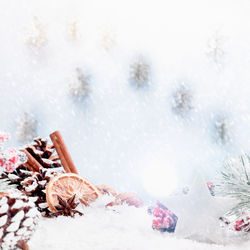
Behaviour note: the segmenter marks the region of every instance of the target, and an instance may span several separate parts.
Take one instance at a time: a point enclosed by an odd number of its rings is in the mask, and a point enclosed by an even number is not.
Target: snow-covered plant
[[[107,52],[115,46],[116,42],[116,34],[113,30],[109,29],[104,29],[102,32],[101,30],[99,42],[101,47]]]
[[[67,34],[69,38],[73,41],[78,41],[82,36],[82,32],[81,34],[79,22],[78,20],[74,20],[69,23],[68,22],[67,29]]]
[[[222,144],[224,144],[231,140],[230,131],[230,125],[231,125],[229,121],[224,117],[220,117],[215,121],[214,125],[215,129],[215,136],[216,141]]]
[[[75,97],[80,101],[84,99],[90,92],[89,81],[90,83],[90,75],[83,73],[81,69],[77,67],[74,73],[71,78],[69,88],[69,93]]]
[[[38,18],[38,17],[35,16],[33,19],[33,23],[32,24],[29,28],[27,32],[26,43],[32,47],[36,49],[38,49],[44,46],[48,43],[47,35],[46,34],[44,25],[42,24]]]
[[[25,112],[23,116],[18,118],[17,121],[16,135],[18,140],[19,141],[24,144],[27,143],[37,136],[37,121],[32,113]]]
[[[148,84],[150,80],[150,66],[142,56],[139,56],[137,60],[130,65],[130,81],[139,88],[146,84]]]
[[[185,84],[181,84],[174,92],[172,98],[172,108],[174,112],[183,117],[192,109],[193,109],[192,100],[193,102],[193,97],[191,91]]]
[[[211,60],[217,67],[221,66],[223,59],[225,55],[224,44],[224,38],[217,30],[208,40],[207,45],[207,49],[206,54],[210,61]]]
[[[241,227],[243,231],[249,231],[250,229],[249,216],[250,218],[250,159],[248,155],[243,155],[238,158],[233,158],[226,162],[224,166],[218,179],[218,184],[216,188],[216,194],[220,195],[227,196],[237,199],[238,203],[229,213],[229,215],[234,217],[236,221],[236,224],[240,222],[241,223]]]

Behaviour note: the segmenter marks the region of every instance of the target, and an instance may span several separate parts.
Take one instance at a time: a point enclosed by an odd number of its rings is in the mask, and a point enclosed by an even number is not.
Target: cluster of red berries
[[[249,226],[250,222],[250,218],[248,217],[247,216],[246,220],[242,219],[241,220],[237,220],[234,225],[235,230],[237,231],[241,231],[250,232],[250,230],[248,226]],[[241,214],[245,214],[244,212]]]
[[[153,223],[152,225],[153,229],[163,232],[167,231],[168,232],[174,232],[176,225],[178,219],[176,215],[172,213],[169,209],[162,204],[158,202],[156,207],[153,207],[149,209],[149,213],[153,215],[154,219],[153,218]]]
[[[27,158],[25,154],[25,153],[22,152],[17,150],[14,148],[9,148],[4,151],[0,153],[0,167],[3,168],[3,171],[8,172],[12,172],[20,165],[26,162]],[[0,146],[2,150],[3,143],[9,140],[9,136],[10,137],[8,133],[0,133]]]

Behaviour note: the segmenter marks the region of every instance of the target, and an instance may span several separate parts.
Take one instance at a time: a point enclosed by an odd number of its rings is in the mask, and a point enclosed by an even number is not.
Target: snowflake
[[[231,125],[225,117],[219,117],[215,122],[214,126],[215,128],[215,133],[216,141],[222,144],[224,144],[230,141],[231,138],[230,133],[230,129]]]
[[[17,125],[16,134],[18,141],[19,141],[24,144],[29,142],[30,141],[36,136],[37,136],[37,121],[34,117],[33,114],[31,114],[27,112],[25,112],[24,115],[17,120]]]
[[[71,79],[70,84],[69,93],[75,97],[80,101],[85,97],[89,95],[90,91],[89,84],[90,79],[90,75],[86,74],[84,74],[80,68],[76,68],[76,70],[73,75]]]
[[[130,81],[135,84],[138,88],[143,86],[144,85],[149,83],[150,79],[149,74],[150,76],[150,66],[143,57],[139,57],[134,63],[130,65]]]
[[[75,41],[79,40],[82,36],[81,31],[80,33],[80,29],[79,22],[75,20],[71,22],[67,25],[67,34],[69,38],[73,41]]]
[[[116,42],[116,34],[113,30],[109,29],[105,29],[100,32],[100,36],[99,43],[102,48],[107,52],[108,51],[115,46]]]
[[[28,29],[26,41],[27,44],[32,46],[33,48],[38,49],[44,46],[48,43],[47,35],[46,34],[44,25],[42,25],[38,18],[38,17],[34,16],[32,26]]]
[[[175,112],[183,117],[193,108],[192,104],[193,98],[191,91],[183,84],[173,93],[172,106],[172,108]]]
[[[221,36],[217,30],[209,39],[208,41],[206,54],[208,58],[218,66],[221,66],[223,59],[225,55],[224,46],[224,37]]]

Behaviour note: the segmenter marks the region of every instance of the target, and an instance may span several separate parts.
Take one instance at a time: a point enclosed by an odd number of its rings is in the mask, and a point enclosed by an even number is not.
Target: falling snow
[[[0,56],[0,130],[10,132],[14,137],[10,144],[21,146],[37,135],[45,137],[55,130],[61,130],[79,172],[96,184],[108,184],[118,191],[136,191],[146,202],[155,201],[158,194],[167,195],[176,185],[180,188],[189,185],[196,169],[200,170],[207,181],[212,181],[226,158],[237,155],[250,150],[250,76],[249,72],[250,64],[250,5],[248,1],[206,0],[202,1],[192,0],[170,0],[152,1],[135,0],[119,1],[115,0],[99,1],[66,0],[56,1],[45,0],[41,1],[20,0],[16,1],[2,1],[0,8]],[[44,219],[31,244],[31,249],[150,249],[188,249],[192,250],[221,249],[236,250],[250,247],[246,244],[225,247],[208,245],[186,240],[178,240],[172,236],[153,231],[151,227],[152,219],[143,212],[147,209],[125,209],[117,213],[103,209],[86,210],[86,215],[78,220],[59,218],[54,221]],[[173,83],[183,79],[188,86],[180,88]],[[71,83],[68,77],[75,73],[75,78]],[[222,113],[222,118],[218,120],[213,118]],[[71,234],[64,228],[66,221]],[[151,171],[156,164],[158,171]],[[167,182],[163,175],[168,175]],[[84,72],[74,71],[78,68]]]
[[[190,184],[195,169],[199,168],[209,182],[213,179],[227,156],[236,156],[242,152],[249,151],[250,145],[249,66],[250,33],[245,31],[250,29],[249,15],[250,5],[239,2],[210,0],[207,5],[200,1],[193,0],[161,1],[157,4],[153,1],[129,0],[124,2],[112,0],[100,1],[94,0],[90,2],[61,0],[60,3],[47,0],[41,1],[20,0],[14,4],[10,1],[2,1],[0,11],[0,30],[2,35],[0,43],[1,56],[0,61],[0,92],[1,130],[10,132],[14,137],[10,144],[23,145],[22,140],[18,140],[16,120],[28,110],[37,120],[36,134],[45,138],[53,131],[59,129],[62,133],[69,149],[80,173],[97,184],[107,183],[119,191],[136,191],[146,200],[155,200],[155,196],[148,192],[154,181],[162,189],[158,182],[158,177],[142,180],[148,166],[154,166],[156,161],[161,163],[162,169],[159,174],[168,172],[167,164],[174,168],[177,176],[177,185],[183,187]],[[69,93],[69,77],[74,73],[76,68],[86,69],[91,74],[91,93],[85,101],[75,101]],[[186,105],[189,119],[184,119],[173,112],[173,93],[180,78],[185,80],[192,92],[192,101]],[[226,113],[234,125],[233,130],[228,130],[231,140],[221,145],[214,143],[215,129],[214,116],[221,113]],[[142,55],[147,65],[139,79],[150,80],[149,88],[132,88],[130,80],[130,67],[138,55]],[[115,32],[115,44],[106,54],[100,46],[100,30]],[[216,70],[208,59],[207,51],[215,51],[217,47],[222,49],[223,66],[220,71]],[[209,38],[218,31],[224,40],[220,43],[208,45]],[[69,42],[66,33],[73,38],[82,35],[79,43]],[[34,126],[19,135],[27,141],[25,134],[33,134]],[[185,98],[177,98],[176,107],[185,107],[180,100]],[[223,126],[218,126],[218,134],[224,138]],[[32,53],[34,47],[38,47],[39,53]],[[114,35],[107,35],[109,41]]]

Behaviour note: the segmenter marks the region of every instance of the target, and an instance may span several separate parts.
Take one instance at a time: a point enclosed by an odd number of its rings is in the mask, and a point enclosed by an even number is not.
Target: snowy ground
[[[68,249],[80,250],[151,250],[155,249],[160,250],[241,250],[248,250],[250,242],[245,240],[241,240],[234,244],[230,244],[226,246],[214,245],[196,242],[191,240],[177,239],[171,234],[166,233],[162,234],[156,231],[152,230],[151,226],[152,220],[151,216],[147,214],[147,208],[137,208],[125,206],[115,208],[115,212],[113,209],[104,209],[102,205],[101,207],[86,208],[84,217],[78,217],[74,219],[66,217],[59,217],[56,219],[42,219],[39,227],[31,241],[30,246],[32,250],[41,250],[45,249],[62,250],[70,250]]]

